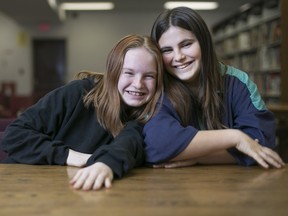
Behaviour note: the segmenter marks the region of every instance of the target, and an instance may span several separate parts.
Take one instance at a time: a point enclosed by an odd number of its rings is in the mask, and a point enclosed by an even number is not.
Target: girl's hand
[[[248,136],[245,134],[241,132],[240,137],[240,142],[237,143],[236,148],[240,151],[255,159],[256,160],[258,164],[265,168],[269,168],[272,164],[273,167],[280,168],[284,166],[285,166],[285,164],[282,160],[278,154],[269,148],[260,145],[258,139],[253,140]]]
[[[110,167],[105,164],[101,162],[96,162],[96,163],[87,167],[81,169],[77,171],[77,172],[70,182],[70,183],[74,189],[91,190],[98,190],[102,188],[103,185],[106,188],[111,188],[112,184],[113,177],[113,173]]]

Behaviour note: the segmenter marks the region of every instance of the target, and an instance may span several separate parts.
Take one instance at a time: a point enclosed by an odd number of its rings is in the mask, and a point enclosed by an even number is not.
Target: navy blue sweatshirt
[[[251,81],[246,73],[233,67],[228,66],[226,72],[223,65],[222,70],[225,82],[224,103],[224,110],[222,114],[222,123],[229,128],[237,129],[242,131],[254,139],[258,139],[261,145],[274,149],[276,148],[275,138],[276,130],[276,124],[275,117],[272,112],[267,109],[260,95],[256,85]],[[146,123],[143,130],[145,147],[146,160],[148,164],[155,164],[168,161],[175,157],[186,148],[197,133],[201,129],[200,124],[196,125],[194,124],[197,119],[192,122],[187,126],[183,127],[179,116],[166,95],[164,97],[163,103],[159,112]],[[240,165],[247,166],[256,164],[255,160],[239,151],[235,148],[228,149],[228,151]],[[195,110],[191,110],[191,115],[197,117]]]

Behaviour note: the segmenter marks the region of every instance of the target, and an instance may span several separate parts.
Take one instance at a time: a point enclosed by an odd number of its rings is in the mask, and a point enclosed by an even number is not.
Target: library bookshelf
[[[273,104],[288,103],[288,97],[286,100],[285,95],[288,90],[287,69],[287,57],[283,59],[284,51],[287,55],[287,44],[285,50],[283,40],[287,40],[288,37],[284,38],[283,31],[287,31],[284,22],[283,10],[288,10],[283,8],[287,1],[283,0],[283,4],[280,0],[263,0],[255,3],[245,10],[238,12],[219,23],[212,28],[216,50],[219,56],[223,62],[240,69],[248,73],[250,78],[255,82],[263,98],[267,104]]]
[[[248,73],[249,77],[256,83],[259,90],[268,107],[275,115],[277,119],[277,129],[276,131],[279,155],[288,163],[288,138],[287,134],[288,128],[288,26],[288,0],[263,0],[254,3],[247,9],[238,12],[212,27],[212,31],[214,39],[216,50],[219,56],[223,62],[243,70]]]

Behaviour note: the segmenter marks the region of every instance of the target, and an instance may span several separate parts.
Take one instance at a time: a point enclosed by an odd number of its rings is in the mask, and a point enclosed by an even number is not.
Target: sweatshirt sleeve
[[[29,108],[23,113],[13,122],[6,128],[2,143],[4,151],[8,152],[8,157],[4,163],[44,164],[51,164],[64,165],[68,156],[68,152],[69,148],[60,140],[56,139],[57,134],[69,119],[74,107],[79,103],[83,103],[81,98],[85,91],[83,87],[83,81],[77,80],[54,90],[49,93],[41,99],[34,105]]]
[[[267,109],[263,101],[255,83],[250,80],[247,74],[237,69],[231,67],[228,72],[230,76],[226,83],[229,87],[229,94],[226,99],[226,110],[229,112],[231,116],[228,123],[229,127],[240,130],[248,135],[253,139],[258,139],[260,144],[271,149],[275,150],[276,146],[276,124],[275,117],[272,112]],[[248,166],[256,164],[256,161],[250,157],[240,152],[235,148],[228,149],[228,151],[236,160],[240,165]]]
[[[180,122],[180,118],[173,107],[168,98],[164,95],[163,103],[160,108],[152,118],[145,124],[143,132],[144,135],[145,151],[146,160],[147,164],[155,164],[164,162],[170,160],[175,157],[180,153],[187,147],[198,131],[195,127],[189,126],[183,127]]]
[[[143,126],[138,123],[134,121],[129,121],[124,128],[112,142],[107,145],[100,146],[92,155],[87,162],[86,166],[92,165],[97,162],[102,162],[109,166],[113,171],[114,175],[119,178],[120,178],[131,169],[144,163],[144,153],[142,132]]]

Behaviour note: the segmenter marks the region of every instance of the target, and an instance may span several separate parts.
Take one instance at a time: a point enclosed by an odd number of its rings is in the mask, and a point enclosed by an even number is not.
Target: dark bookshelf
[[[267,104],[277,104],[281,103],[281,85],[286,85],[282,83],[282,77],[283,73],[281,69],[281,48],[283,39],[281,25],[281,4],[280,0],[263,0],[253,4],[244,11],[240,11],[229,17],[216,25],[212,29],[216,50],[222,61],[228,64],[238,68],[248,73],[249,77],[256,83],[263,98]]]
[[[212,28],[216,50],[218,54],[224,62],[243,70],[248,73],[249,77],[257,84],[258,88],[268,107],[275,115],[277,120],[277,146],[280,156],[288,163],[288,138],[287,134],[288,128],[288,27],[288,0],[263,0],[250,5],[252,6],[244,11],[238,12],[219,23]]]

